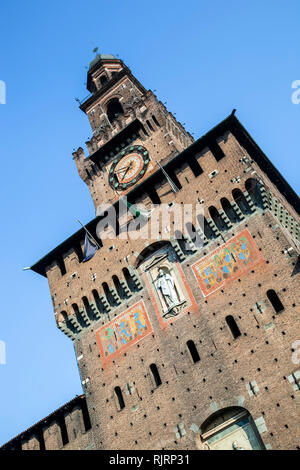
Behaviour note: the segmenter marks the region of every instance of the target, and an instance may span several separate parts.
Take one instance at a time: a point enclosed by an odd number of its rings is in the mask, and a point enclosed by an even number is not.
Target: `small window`
[[[233,337],[235,339],[240,336],[241,336],[241,333],[239,328],[233,316],[227,316],[226,318],[226,322],[230,329]]]
[[[100,81],[101,85],[104,85],[108,80],[107,76],[104,74],[100,77]]]
[[[159,372],[158,373],[158,369],[156,365],[157,364],[152,363],[149,367],[151,372],[152,378],[154,382],[156,387],[159,387],[162,383]]]
[[[125,404],[122,392],[120,387],[118,385],[116,388],[115,386],[114,392],[116,399],[118,411],[120,411],[125,408]]]
[[[274,309],[276,313],[279,313],[284,310],[284,307],[277,294],[274,290],[268,290],[266,294]]]
[[[200,357],[197,349],[193,341],[191,340],[190,340],[186,343],[193,363],[196,363],[200,361]]]

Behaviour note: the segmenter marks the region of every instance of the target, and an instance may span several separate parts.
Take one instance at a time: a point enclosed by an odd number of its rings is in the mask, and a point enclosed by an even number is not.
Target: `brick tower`
[[[83,261],[86,230],[82,228],[31,267],[34,271],[48,278],[58,328],[74,342],[84,393],[6,444],[4,448],[128,449],[297,449],[300,441],[298,421],[300,380],[299,283],[299,198],[236,118],[234,112],[195,142],[192,137],[150,90],[146,90],[122,61],[111,55],[97,55],[88,72],[87,85],[90,95],[79,107],[87,114],[94,135],[86,144],[89,156],[80,147],[73,155],[81,179],[88,185],[96,212],[96,217],[85,226],[100,247],[89,261]],[[117,201],[126,195],[129,209],[143,203],[147,216],[128,210],[125,223]],[[179,213],[196,206],[202,208],[181,229],[177,227]],[[141,232],[156,219],[159,231],[142,238]],[[116,223],[111,226],[105,222],[111,207],[116,213]]]

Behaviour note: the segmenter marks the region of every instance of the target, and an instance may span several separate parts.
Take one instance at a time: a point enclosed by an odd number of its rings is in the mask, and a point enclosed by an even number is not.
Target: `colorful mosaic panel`
[[[251,269],[259,262],[263,259],[249,231],[246,229],[209,255],[203,258],[192,266],[192,268],[204,296],[207,296],[214,292],[228,282],[232,281]]]
[[[139,302],[124,313],[120,315],[97,331],[96,336],[102,359],[103,364],[104,363],[117,355],[153,331],[152,330],[143,302]]]

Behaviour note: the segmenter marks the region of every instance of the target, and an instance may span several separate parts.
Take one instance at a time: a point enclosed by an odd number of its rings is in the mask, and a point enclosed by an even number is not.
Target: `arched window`
[[[190,354],[191,358],[194,364],[200,361],[200,357],[197,349],[196,346],[192,340],[188,340],[186,344]]]
[[[118,385],[116,388],[115,386],[114,392],[116,399],[116,400],[118,411],[120,411],[125,408],[125,404],[122,392],[120,387]]]
[[[100,81],[101,85],[103,86],[108,80],[107,76],[104,74],[102,76],[101,74]]]
[[[239,328],[234,318],[230,315],[231,316],[227,316],[226,319],[225,319],[228,326],[229,327],[233,337],[235,339],[240,336],[241,336],[241,333]]]
[[[217,209],[213,206],[210,206],[209,209],[209,213],[214,223],[220,232],[228,229],[227,225],[226,224],[223,220]]]
[[[266,294],[274,309],[276,313],[279,313],[284,310],[284,307],[277,294],[275,291],[276,290],[268,290]]]
[[[158,373],[158,369],[156,365],[156,364],[153,363],[149,366],[153,381],[155,385],[155,387],[159,387],[162,383],[159,372]]]
[[[118,116],[123,114],[124,112],[122,107],[118,99],[116,98],[112,98],[114,99],[110,100],[107,106],[107,116],[110,122],[112,123]]]
[[[240,189],[236,188],[231,192],[235,201],[239,207],[242,212],[242,213],[247,214],[251,213],[251,211],[247,201],[244,195]]]
[[[221,201],[221,205],[224,212],[232,223],[236,223],[240,220],[237,214],[227,198],[222,198]]]

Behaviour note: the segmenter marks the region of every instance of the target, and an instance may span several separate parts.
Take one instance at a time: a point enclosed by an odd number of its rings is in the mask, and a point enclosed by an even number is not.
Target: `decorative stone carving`
[[[185,311],[193,303],[187,290],[183,274],[178,265],[178,259],[175,252],[171,246],[167,246],[157,251],[141,265],[140,270],[144,271],[146,276],[146,284],[154,297],[154,306],[162,326],[167,323],[167,320],[177,316]]]

